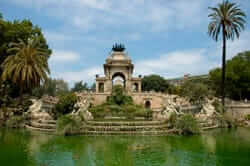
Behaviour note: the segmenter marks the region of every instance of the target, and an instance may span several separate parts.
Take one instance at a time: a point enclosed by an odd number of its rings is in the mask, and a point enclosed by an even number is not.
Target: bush
[[[131,96],[128,96],[126,95],[124,90],[122,86],[118,85],[115,85],[112,90],[112,92],[111,96],[108,97],[108,99],[107,103],[109,104],[122,105],[126,105],[133,104],[133,101]]]
[[[183,115],[178,118],[177,119],[176,124],[176,128],[179,129],[181,134],[186,135],[195,134],[200,132],[198,123],[194,117],[190,114],[187,114]]]
[[[249,114],[245,116],[245,119],[249,121],[250,119],[250,114]]]
[[[174,112],[170,114],[169,121],[168,121],[172,128],[173,127],[176,125],[177,118],[177,114]]]
[[[74,93],[68,92],[66,93],[64,93],[59,96],[59,100],[57,104],[56,104],[54,109],[53,112],[55,114],[56,118],[62,115],[64,115],[72,112],[74,108],[74,106],[77,101],[77,97]]]
[[[208,85],[206,85],[202,83],[195,83],[191,81],[185,81],[184,84],[181,85],[180,95],[189,99],[190,102],[194,104],[202,104],[205,100],[205,98],[209,96],[210,92],[207,86]]]
[[[23,116],[13,116],[11,117],[7,120],[5,124],[7,126],[5,127],[14,128],[19,128],[24,126],[25,122],[25,117]]]
[[[70,135],[77,134],[81,132],[81,127],[83,123],[82,123],[81,119],[77,119],[77,118],[71,115],[63,115],[65,116],[61,116],[57,121],[57,133],[59,134],[66,135]]]

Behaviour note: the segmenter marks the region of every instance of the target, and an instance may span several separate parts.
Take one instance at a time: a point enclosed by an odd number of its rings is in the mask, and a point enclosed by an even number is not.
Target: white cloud
[[[86,68],[80,71],[74,71],[61,73],[55,73],[53,77],[58,78],[63,78],[63,79],[71,84],[78,81],[88,82],[89,83],[94,82],[96,73],[97,74],[103,74],[103,70],[101,65],[99,66],[95,66],[88,68]]]
[[[61,62],[66,63],[71,62],[75,62],[80,59],[80,55],[78,53],[70,51],[58,50],[54,50],[49,60],[52,63],[56,63]]]
[[[188,73],[196,75],[197,74],[202,74],[207,73],[209,69],[210,69],[216,65],[213,61],[211,61],[206,57],[208,52],[204,49],[194,49],[196,50],[178,51],[172,52],[165,54],[161,55],[158,59],[154,58],[155,59],[150,59],[139,61],[135,63],[135,73],[138,74],[148,75],[149,74],[159,74],[169,78],[170,77],[174,77],[183,76],[183,75]]]
[[[207,7],[209,3],[203,0],[181,0],[169,1],[161,0],[157,1],[153,0],[135,0],[131,1],[127,0],[71,0],[60,0],[60,2],[57,0],[13,0],[12,2],[23,6],[37,9],[45,13],[50,16],[52,16],[68,22],[66,23],[80,28],[82,30],[114,28],[121,28],[121,25],[131,26],[134,28],[140,25],[146,26],[145,31],[160,31],[173,28],[184,29],[188,27],[195,27],[205,21],[203,17],[207,17]]]

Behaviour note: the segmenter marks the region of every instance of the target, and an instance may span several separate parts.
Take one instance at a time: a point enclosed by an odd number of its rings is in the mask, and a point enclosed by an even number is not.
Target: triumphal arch
[[[104,68],[104,72],[105,76],[101,77],[98,75],[96,75],[96,92],[98,93],[111,92],[114,85],[122,85],[127,92],[136,92],[140,93],[141,91],[141,80],[142,80],[141,76],[137,77],[133,77],[133,73],[134,67],[130,58],[124,51],[117,51],[115,50],[107,57],[106,62],[103,66]]]

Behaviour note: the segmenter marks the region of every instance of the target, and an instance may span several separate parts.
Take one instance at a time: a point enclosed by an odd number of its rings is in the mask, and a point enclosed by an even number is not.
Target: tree
[[[208,8],[212,11],[211,12],[208,16],[211,20],[211,21],[208,26],[208,34],[217,42],[221,31],[223,43],[222,54],[222,77],[221,88],[222,104],[224,107],[224,102],[225,94],[224,90],[225,90],[224,86],[225,82],[226,60],[226,40],[230,39],[234,41],[235,35],[238,39],[240,35],[240,32],[244,29],[244,25],[246,22],[245,20],[246,16],[244,12],[240,9],[236,3],[231,3],[228,1],[222,1],[224,2],[218,4],[217,7],[210,7]]]
[[[22,40],[20,38],[20,42],[16,43],[10,43],[10,47],[7,52],[13,54],[9,56],[4,60],[4,61],[2,65],[3,69],[2,78],[3,81],[9,80],[13,83],[11,84],[15,84],[21,89],[19,90],[21,96],[24,90],[28,90],[35,87],[40,86],[40,83],[45,81],[46,79],[47,81],[47,75],[50,73],[47,58],[49,54],[47,50],[41,48],[39,40],[36,39],[38,38],[34,38],[29,40],[27,44]]]
[[[181,85],[180,94],[182,96],[188,98],[191,103],[198,104],[198,105],[202,104],[205,100],[206,97],[209,96],[209,90],[207,86],[205,84],[201,83],[196,83],[187,80]]]
[[[226,82],[225,87],[226,91],[225,95],[230,98],[236,100],[246,99],[244,98],[250,99],[250,51],[246,51],[238,54],[230,60],[227,61],[226,65],[227,65],[225,78]],[[210,79],[212,84],[211,84],[217,95],[221,92],[220,86],[219,88],[217,83],[221,82],[221,76],[220,78],[221,72],[222,72],[220,68],[217,68],[210,71],[209,76]]]
[[[81,81],[75,83],[73,88],[70,90],[73,92],[78,92],[86,90],[88,90],[88,84],[86,83],[82,84],[84,83]]]
[[[145,91],[151,91],[162,92],[166,92],[169,87],[169,85],[167,81],[168,80],[166,80],[162,77],[158,75],[151,75],[147,76],[143,76],[145,77],[142,79],[142,90]]]

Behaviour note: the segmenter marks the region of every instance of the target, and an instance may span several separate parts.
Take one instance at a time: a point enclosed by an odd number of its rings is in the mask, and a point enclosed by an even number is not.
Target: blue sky
[[[0,11],[3,15],[5,19],[11,20],[18,19],[29,19],[41,28],[53,52],[49,62],[51,70],[51,76],[55,78],[62,78],[72,85],[76,81],[82,80],[91,83],[95,81],[95,74],[103,74],[102,66],[106,58],[110,52],[113,44],[117,42],[125,44],[127,52],[132,59],[135,66],[134,76],[140,75],[159,74],[167,78],[181,77],[185,74],[195,75],[208,73],[210,69],[221,65],[221,42],[214,42],[207,34],[207,27],[209,20],[207,16],[209,12],[208,6],[214,6],[223,0],[124,0],[0,0]],[[250,36],[250,9],[249,0],[230,0],[238,3],[241,9],[245,11],[248,16],[246,28],[242,33],[240,39],[233,42],[228,42],[227,51],[227,57],[230,58],[240,51],[249,50]]]

